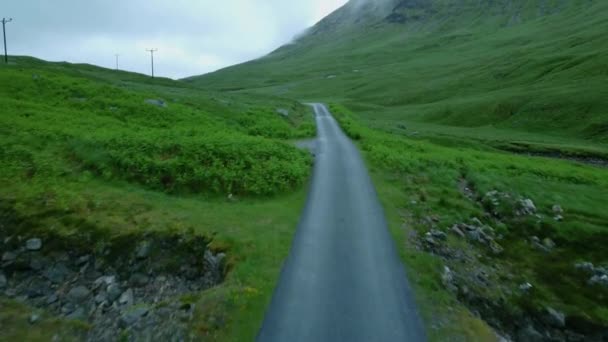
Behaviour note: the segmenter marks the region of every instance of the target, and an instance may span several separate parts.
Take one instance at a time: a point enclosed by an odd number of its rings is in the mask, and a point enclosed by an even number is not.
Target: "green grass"
[[[235,89],[237,84],[242,91],[278,95],[302,99],[343,103],[356,110],[369,125],[392,129],[400,125],[410,128],[463,132],[467,135],[529,136],[573,139],[606,146],[608,118],[608,89],[605,85],[608,69],[604,56],[608,55],[608,38],[602,33],[608,30],[608,4],[601,1],[568,1],[564,7],[556,2],[513,0],[509,6],[497,3],[477,5],[478,1],[443,1],[433,0],[424,10],[428,15],[399,24],[389,23],[383,19],[391,10],[377,9],[374,16],[367,18],[360,12],[341,9],[320,23],[294,44],[288,45],[263,58],[188,81],[208,89]],[[413,10],[404,10],[414,18]]]
[[[310,109],[294,101],[261,95],[234,95],[203,91],[181,82],[107,70],[91,66],[50,63],[26,57],[11,57],[12,64],[0,66],[0,168],[0,202],[32,223],[31,232],[50,231],[68,236],[102,231],[114,236],[153,231],[192,231],[213,240],[211,248],[227,252],[230,270],[225,282],[213,289],[193,296],[198,305],[193,330],[199,336],[214,340],[252,340],[257,332],[297,224],[311,167],[311,155],[294,147],[292,140],[314,136],[315,130]],[[31,310],[22,305],[3,301],[2,329],[0,339],[44,340],[71,324],[47,316],[31,331],[24,316]],[[162,107],[145,103],[146,99],[162,99],[168,106]],[[288,116],[277,113],[279,109],[289,111]]]
[[[54,337],[62,341],[81,341],[86,334],[88,327],[84,323],[72,321],[71,322],[59,320],[46,315],[39,310],[32,310],[27,308],[20,303],[2,298],[0,298],[0,327],[2,327],[0,334],[0,338],[7,341],[29,341],[42,342],[52,340]],[[39,315],[39,321],[34,324],[30,324],[29,320],[33,313]]]
[[[546,306],[557,307],[573,317],[583,317],[603,326],[608,324],[606,290],[585,285],[586,278],[573,268],[575,262],[585,260],[600,264],[608,258],[604,245],[608,242],[608,216],[603,206],[608,200],[608,170],[572,162],[534,157],[526,157],[489,149],[486,145],[470,140],[460,144],[455,141],[449,146],[372,129],[361,124],[356,115],[342,106],[334,105],[332,111],[349,136],[357,140],[370,166],[392,230],[410,274],[432,339],[443,340],[448,336],[469,339],[489,338],[489,331],[481,326],[477,318],[469,316],[441,284],[442,261],[437,257],[415,249],[408,237],[412,231],[421,236],[430,229],[424,218],[436,216],[439,229],[446,231],[454,224],[467,221],[474,217],[481,218],[505,237],[500,242],[505,248],[504,254],[497,257],[485,251],[481,251],[487,264],[498,265],[512,277],[501,284],[513,292],[509,294],[500,287],[485,294],[490,298],[508,297],[508,304],[503,310],[529,310],[540,313]],[[539,221],[516,217],[506,208],[500,218],[488,217],[480,205],[466,198],[458,186],[461,179],[466,179],[480,197],[492,189],[533,199],[543,219]],[[531,248],[527,241],[532,236],[549,237],[557,243],[557,250],[549,255]],[[524,306],[516,295],[518,285],[530,281],[536,288]],[[553,221],[552,207],[558,203],[565,209],[564,222]],[[438,320],[446,322],[441,328],[436,327]],[[505,203],[505,208],[513,207],[513,203]],[[559,282],[555,277],[559,273]]]

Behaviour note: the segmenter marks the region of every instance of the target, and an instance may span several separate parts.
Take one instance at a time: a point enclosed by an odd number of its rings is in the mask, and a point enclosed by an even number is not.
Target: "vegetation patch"
[[[125,139],[121,141],[110,141],[104,144],[74,140],[70,142],[69,149],[71,155],[87,169],[107,178],[121,178],[144,185],[152,189],[176,193],[200,193],[250,195],[271,195],[296,189],[304,183],[308,176],[310,168],[310,161],[307,155],[285,143],[250,137],[229,134],[192,139],[179,144],[170,139],[161,139],[154,141],[136,141]]]
[[[0,201],[3,210],[0,247],[10,263],[0,267],[8,288],[0,288],[0,340],[75,340],[94,339],[107,332],[110,339],[163,339],[252,340],[258,330],[296,226],[305,195],[301,188],[308,176],[312,157],[292,145],[292,140],[315,135],[311,109],[294,101],[261,95],[223,94],[202,91],[182,82],[81,65],[51,63],[20,56],[12,64],[0,66],[0,112]],[[122,292],[107,305],[95,300],[113,284]],[[61,278],[54,283],[41,272],[48,269]],[[151,255],[142,259],[136,257],[142,243]],[[68,295],[73,288],[72,296],[87,298],[81,303],[72,303]],[[43,269],[32,269],[32,259],[44,262]],[[41,244],[40,250],[27,250],[27,243]],[[217,272],[208,266],[215,262]],[[224,251],[230,259],[221,258]]]
[[[332,110],[338,121],[349,120],[347,130],[355,130],[361,134],[359,145],[370,165],[394,235],[402,249],[403,258],[410,271],[432,339],[439,340],[460,335],[466,338],[479,338],[487,333],[478,329],[473,315],[465,320],[454,317],[455,313],[462,314],[459,305],[464,305],[500,333],[515,340],[548,339],[567,340],[578,339],[603,340],[608,326],[607,306],[608,288],[603,282],[608,256],[602,246],[608,242],[608,218],[600,204],[605,202],[608,191],[597,191],[608,188],[606,170],[573,162],[507,154],[480,146],[473,140],[464,140],[461,145],[452,140],[452,146],[438,145],[424,140],[370,129],[357,122],[355,114],[338,105],[333,105]]]

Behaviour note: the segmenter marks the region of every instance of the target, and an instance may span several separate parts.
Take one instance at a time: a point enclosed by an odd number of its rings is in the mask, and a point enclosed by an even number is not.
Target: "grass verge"
[[[342,106],[332,105],[332,112],[350,137],[357,141],[370,167],[394,235],[418,296],[431,338],[439,341],[448,337],[474,340],[494,338],[487,326],[465,308],[478,312],[497,329],[510,331],[517,328],[485,316],[485,312],[464,299],[461,293],[450,293],[442,280],[445,265],[460,272],[471,273],[486,266],[496,270],[487,277],[494,286],[469,284],[470,291],[477,291],[491,303],[500,303],[506,315],[540,314],[550,307],[563,311],[573,322],[580,318],[601,326],[608,324],[606,288],[587,285],[588,279],[575,268],[575,262],[588,261],[601,265],[608,257],[602,245],[608,240],[608,217],[602,205],[608,200],[607,170],[575,162],[517,155],[491,149],[472,140],[464,140],[462,144],[439,145],[430,141],[374,130],[362,125],[355,114]],[[495,256],[486,248],[449,238],[448,247],[473,252],[476,260],[472,268],[425,248],[420,239],[432,228],[450,234],[451,226],[477,218],[494,228],[505,251]],[[487,193],[494,190],[507,194],[511,198],[529,198],[536,204],[537,214],[528,217],[513,215],[517,203],[505,200],[502,207],[491,213],[483,203]],[[533,237],[553,240],[557,246],[551,252],[541,251],[530,242]],[[535,290],[523,298],[519,293],[518,285],[530,282]],[[560,205],[564,211],[563,220],[554,220],[553,205]],[[461,183],[465,181],[471,193],[463,192]]]

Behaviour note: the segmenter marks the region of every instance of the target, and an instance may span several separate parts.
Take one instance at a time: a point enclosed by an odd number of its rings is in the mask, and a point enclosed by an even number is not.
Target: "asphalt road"
[[[426,338],[405,273],[388,230],[383,211],[372,183],[357,148],[344,134],[325,106],[314,103],[318,133],[315,165],[309,196],[288,258],[284,266],[270,306],[258,336],[258,341],[294,342],[299,341],[424,341]]]

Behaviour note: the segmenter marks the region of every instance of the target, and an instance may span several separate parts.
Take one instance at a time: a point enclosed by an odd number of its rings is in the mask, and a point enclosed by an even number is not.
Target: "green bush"
[[[142,184],[150,188],[169,192],[208,193],[227,193],[253,195],[270,195],[294,189],[304,182],[309,172],[310,160],[307,154],[287,144],[258,138],[227,134],[220,134],[213,136],[189,141],[171,142],[165,139],[149,142],[126,140],[98,143],[77,140],[70,143],[70,153],[86,167],[100,175],[111,178],[115,177]]]
[[[15,175],[30,177],[36,173],[61,177],[84,170],[106,179],[119,179],[170,193],[202,193],[215,194],[270,195],[293,190],[303,184],[310,171],[310,155],[283,141],[314,132],[308,108],[296,103],[274,98],[247,98],[246,102],[235,95],[227,99],[217,99],[217,95],[210,96],[179,82],[170,81],[172,88],[162,88],[144,84],[145,78],[139,83],[121,83],[83,74],[94,70],[19,59],[19,66],[0,69],[0,83],[5,84],[0,90],[0,132],[4,138],[0,153],[0,159],[4,167],[0,175],[9,179]],[[168,106],[157,106],[147,103],[146,99],[163,99]],[[289,108],[290,116],[280,116],[275,108]],[[99,70],[99,77],[113,77],[111,71]]]

